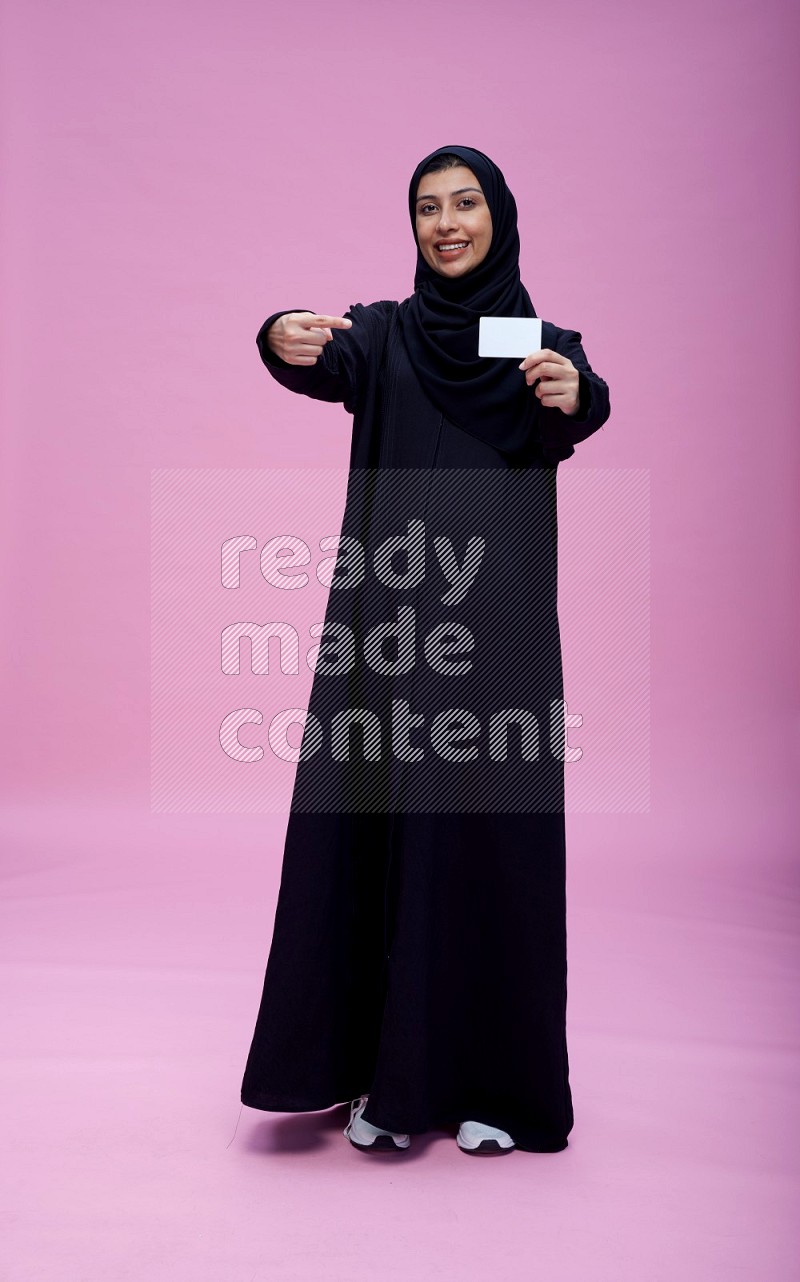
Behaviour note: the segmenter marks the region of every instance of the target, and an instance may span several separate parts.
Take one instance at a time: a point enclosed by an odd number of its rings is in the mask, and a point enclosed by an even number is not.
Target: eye
[[[468,208],[472,208],[477,207],[477,202],[470,196],[461,197],[459,204]],[[420,207],[419,211],[420,215],[425,215],[430,211],[435,211],[438,207],[430,202]]]

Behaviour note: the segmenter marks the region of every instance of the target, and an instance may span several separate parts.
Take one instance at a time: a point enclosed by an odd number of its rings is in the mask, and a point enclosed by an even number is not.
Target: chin
[[[439,275],[440,274],[446,277],[455,276],[462,273],[464,269],[464,264],[460,262],[458,264],[454,263],[449,265],[445,264],[437,258],[432,265]],[[471,261],[465,270],[469,270],[475,264]],[[451,271],[449,267],[456,267],[456,271]]]
[[[471,263],[463,265],[461,264],[458,265],[458,270],[454,271],[441,271],[440,274],[449,277],[454,277],[469,273],[477,264],[471,262]]]

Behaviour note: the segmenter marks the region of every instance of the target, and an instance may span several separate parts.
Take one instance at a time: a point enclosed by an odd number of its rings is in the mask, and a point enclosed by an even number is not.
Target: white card
[[[541,349],[542,318],[497,317],[492,316],[479,318],[479,357],[509,357],[522,358]]]

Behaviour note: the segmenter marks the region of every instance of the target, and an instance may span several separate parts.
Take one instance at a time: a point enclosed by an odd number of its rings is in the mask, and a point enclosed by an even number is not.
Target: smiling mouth
[[[460,241],[458,242],[446,242],[440,243],[435,246],[437,253],[443,256],[456,253],[467,248],[470,242]]]

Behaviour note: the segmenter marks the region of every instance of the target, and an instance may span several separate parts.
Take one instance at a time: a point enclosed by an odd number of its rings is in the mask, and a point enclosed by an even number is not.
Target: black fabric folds
[[[444,146],[429,154],[417,166],[409,187],[409,211],[417,249],[414,294],[400,305],[399,318],[403,340],[423,387],[436,407],[452,422],[506,454],[515,454],[534,432],[539,402],[514,359],[478,357],[479,317],[484,316],[534,317],[538,314],[520,278],[519,259],[520,246],[516,202],[499,168],[482,152],[464,146]],[[429,266],[419,249],[416,228],[416,197],[422,172],[433,157],[446,153],[456,153],[477,177],[486,198],[492,218],[492,241],[485,259],[464,276],[448,279]]]

